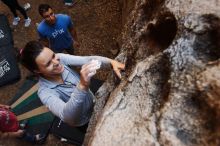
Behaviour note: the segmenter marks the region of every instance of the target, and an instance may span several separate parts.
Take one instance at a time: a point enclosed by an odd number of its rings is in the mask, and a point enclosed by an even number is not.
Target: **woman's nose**
[[[53,59],[52,61],[54,65],[58,65],[60,63],[58,59]]]

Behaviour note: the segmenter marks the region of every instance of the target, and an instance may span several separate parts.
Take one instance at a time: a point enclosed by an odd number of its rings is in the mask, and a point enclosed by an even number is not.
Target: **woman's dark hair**
[[[38,11],[41,16],[44,16],[42,15],[50,9],[53,9],[47,4],[40,4],[38,8]]]
[[[38,67],[35,60],[37,57],[42,51],[44,47],[39,41],[32,41],[28,42],[24,48],[20,51],[20,60],[23,66],[24,65],[29,71],[33,72],[38,69]]]

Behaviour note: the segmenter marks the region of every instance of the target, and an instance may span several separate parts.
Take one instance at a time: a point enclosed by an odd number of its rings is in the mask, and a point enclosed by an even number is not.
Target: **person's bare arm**
[[[74,42],[73,46],[74,44],[74,48],[78,48],[80,45],[78,41],[78,38],[77,33],[74,27],[73,27],[68,30],[70,31],[72,38],[73,36]]]
[[[77,33],[75,28],[73,27],[69,29],[70,32],[72,37],[74,38],[74,41],[78,41]]]
[[[0,104],[0,108],[8,109],[12,108],[8,105],[6,105]]]
[[[10,138],[15,138],[22,137],[24,133],[24,131],[23,130],[19,130],[15,132],[0,132],[0,137],[1,139]]]

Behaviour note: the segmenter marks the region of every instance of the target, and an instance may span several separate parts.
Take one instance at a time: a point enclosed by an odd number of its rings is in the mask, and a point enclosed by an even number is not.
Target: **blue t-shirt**
[[[69,48],[73,43],[73,39],[69,31],[69,29],[71,29],[73,28],[73,24],[70,17],[67,15],[61,14],[57,14],[56,16],[55,14],[56,20],[56,21],[54,25],[50,25],[45,22],[45,20],[42,21],[39,25],[37,29],[39,34],[40,38],[47,39],[49,40],[49,44],[51,49],[52,49],[56,52],[61,52],[65,49]]]

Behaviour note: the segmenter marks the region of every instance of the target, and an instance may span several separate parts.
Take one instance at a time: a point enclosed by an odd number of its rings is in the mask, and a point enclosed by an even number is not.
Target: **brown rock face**
[[[122,34],[121,49],[117,59],[126,63],[126,69],[123,78],[120,82],[111,75],[106,82],[99,90],[97,94],[98,100],[95,109],[85,141],[85,145],[100,146],[148,146],[155,145],[186,146],[197,145],[195,146],[209,145],[220,146],[220,84],[219,80],[220,76],[220,67],[219,63],[220,51],[220,0],[212,0],[208,1],[200,0],[189,1],[181,0],[137,0],[132,12],[128,13],[132,6],[126,6],[135,3],[130,0],[119,1],[124,15],[128,17],[122,19],[126,21]]]

